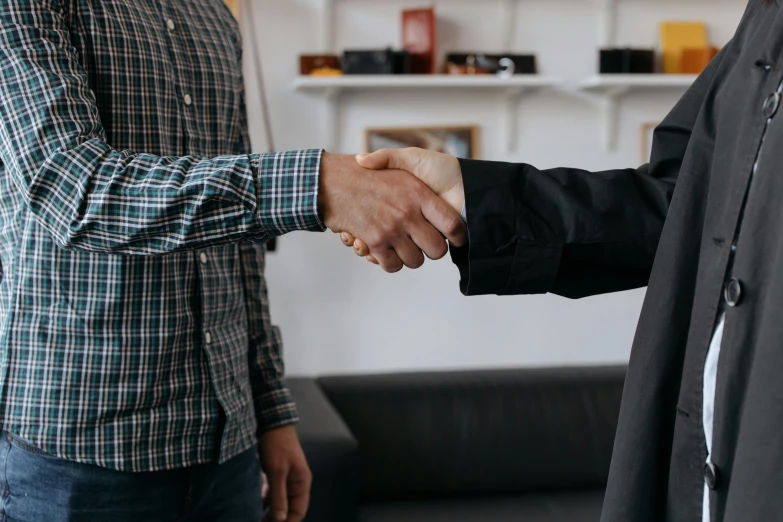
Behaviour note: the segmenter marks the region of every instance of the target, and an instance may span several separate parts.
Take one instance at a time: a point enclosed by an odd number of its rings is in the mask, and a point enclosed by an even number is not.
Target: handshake
[[[403,149],[383,149],[371,154],[362,154],[355,157],[327,154],[322,158],[318,206],[325,225],[334,232],[339,233],[344,244],[353,247],[356,254],[381,267],[386,272],[397,272],[405,266],[415,269],[424,265],[425,255],[431,259],[440,259],[448,253],[447,240],[456,246],[464,246],[467,241],[467,229],[460,215],[465,199],[461,168],[457,159],[449,155],[413,148]]]

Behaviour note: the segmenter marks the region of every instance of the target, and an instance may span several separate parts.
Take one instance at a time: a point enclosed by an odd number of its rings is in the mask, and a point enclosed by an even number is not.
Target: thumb
[[[271,509],[271,513],[274,521],[283,522],[288,518],[288,505],[287,482],[287,470],[278,470],[271,474],[270,478],[270,489],[269,494]]]
[[[388,169],[395,169],[407,171],[414,174],[419,160],[419,153],[421,149],[409,148],[405,149],[382,149],[370,154],[361,154],[356,157],[358,164],[364,168],[375,170]]]

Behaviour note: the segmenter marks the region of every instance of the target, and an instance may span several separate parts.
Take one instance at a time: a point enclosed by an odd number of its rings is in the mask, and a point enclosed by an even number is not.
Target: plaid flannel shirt
[[[294,230],[324,230],[316,209],[321,150],[259,155],[249,154],[238,26],[222,0],[6,0],[0,4],[0,352],[0,411],[2,428],[29,441],[50,455],[125,471],[151,471],[225,460],[252,447],[261,431],[296,421],[296,411],[284,383],[279,331],[270,324],[264,269],[264,240]]]

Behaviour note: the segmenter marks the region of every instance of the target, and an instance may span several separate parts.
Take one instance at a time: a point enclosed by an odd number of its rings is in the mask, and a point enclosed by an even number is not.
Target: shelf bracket
[[[600,112],[601,120],[602,134],[601,139],[604,150],[608,152],[613,150],[617,147],[617,143],[619,123],[619,106],[624,96],[630,91],[630,87],[626,86],[614,86],[605,88],[599,92],[594,92],[575,90],[569,90],[570,94],[583,99],[597,107]]]
[[[601,110],[602,126],[602,141],[604,150],[609,151],[615,150],[617,146],[619,123],[619,107],[622,97],[629,91],[629,87],[613,87],[606,90],[601,97],[599,104]]]
[[[533,89],[529,87],[519,87],[507,89],[505,96],[503,111],[505,138],[506,149],[508,153],[514,153],[517,147],[519,135],[519,110],[521,99]]]

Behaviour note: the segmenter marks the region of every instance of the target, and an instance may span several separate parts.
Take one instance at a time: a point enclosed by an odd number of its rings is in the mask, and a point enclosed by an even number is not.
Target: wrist
[[[462,215],[466,202],[465,191],[461,167],[457,162],[456,171],[456,178],[455,176],[456,183],[446,192],[441,195],[450,205],[456,212]]]
[[[327,189],[329,182],[328,178],[330,170],[331,158],[332,154],[324,152],[321,159],[319,170],[319,178],[317,202],[317,212],[322,222],[326,224],[326,218],[328,203],[328,196]]]
[[[320,167],[318,197],[317,203],[319,216],[326,227],[334,231],[339,231],[338,219],[336,213],[341,206],[340,199],[345,188],[341,184],[344,177],[346,157],[355,163],[355,159],[343,155],[324,153],[322,158]]]

